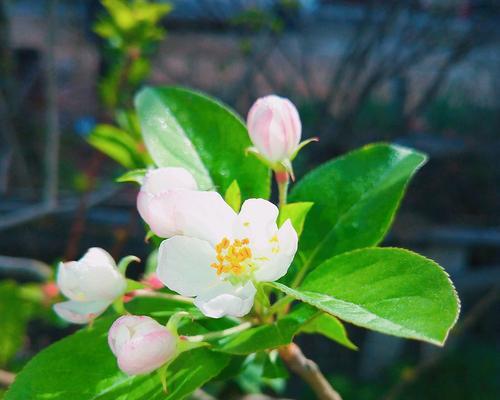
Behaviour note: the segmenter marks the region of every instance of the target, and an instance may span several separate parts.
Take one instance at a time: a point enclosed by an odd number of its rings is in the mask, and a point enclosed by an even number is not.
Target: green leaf
[[[115,179],[116,182],[120,182],[121,183],[126,182],[130,182],[137,183],[140,185],[142,185],[144,178],[145,174],[147,173],[147,169],[137,169],[129,171]]]
[[[280,226],[288,219],[290,219],[293,226],[297,233],[299,237],[302,233],[304,225],[307,215],[314,203],[310,202],[299,202],[295,203],[289,203],[281,207],[278,219],[278,225]]]
[[[140,153],[139,155],[140,144],[126,132],[111,125],[102,124],[96,126],[88,138],[88,142],[93,146],[126,168],[131,169],[144,166],[144,162]]]
[[[263,367],[263,377],[271,379],[282,378],[288,378],[289,376],[287,369],[280,358],[277,350],[273,350],[268,353],[265,353],[266,356]]]
[[[332,256],[358,248],[374,246],[380,243],[389,229],[405,189],[411,177],[426,160],[426,156],[410,149],[388,144],[372,144],[326,163],[308,174],[292,189],[290,196],[290,202],[313,201],[314,206],[308,216],[298,250],[303,256],[305,268],[312,268]]]
[[[459,301],[453,286],[444,270],[436,263],[422,256],[403,249],[389,248],[366,248],[339,255],[323,263],[309,274],[297,291],[279,283],[270,284],[288,295],[356,325],[391,335],[421,340],[440,345],[444,343],[450,330],[457,320],[459,311]]]
[[[225,193],[232,181],[237,180],[244,198],[256,197],[268,198],[270,191],[270,177],[269,170],[252,157],[245,157],[245,149],[251,144],[245,125],[236,114],[221,103],[201,93],[174,87],[164,87],[162,88],[144,88],[136,97],[135,102],[145,143],[154,161],[159,167],[180,166],[189,170],[197,181],[201,189],[206,190],[215,188],[221,193]]]
[[[226,191],[224,197],[225,200],[234,211],[238,213],[240,211],[241,203],[241,192],[237,181],[235,179],[230,185]]]
[[[353,350],[358,350],[357,346],[351,342],[347,335],[344,325],[335,317],[327,313],[323,313],[306,324],[301,328],[301,332],[316,334],[320,334],[344,346]]]
[[[83,329],[46,348],[31,360],[17,377],[7,394],[5,400],[45,399],[58,400],[98,400],[146,400],[182,399],[217,375],[229,361],[229,357],[220,353],[214,353],[204,348],[197,349],[182,354],[169,365],[167,372],[168,394],[164,393],[158,376],[154,373],[147,375],[132,377],[126,375],[117,368],[116,360],[109,348],[107,341],[107,331],[113,320],[99,320],[93,329]]]
[[[259,326],[223,338],[214,344],[214,350],[234,354],[242,355],[279,347],[290,343],[295,335],[300,329],[302,325],[315,316],[318,312],[314,308],[301,306],[295,309],[284,317],[273,323]]]
[[[4,367],[7,363],[15,354],[19,349],[23,343],[25,336],[27,324],[35,309],[35,303],[25,298],[22,293],[22,287],[13,282],[5,281],[0,284],[0,367]]]

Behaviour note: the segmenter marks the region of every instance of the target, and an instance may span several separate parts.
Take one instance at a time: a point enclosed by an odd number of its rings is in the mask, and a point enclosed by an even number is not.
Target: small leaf
[[[138,151],[140,143],[124,131],[111,125],[102,124],[96,126],[88,138],[88,142],[93,146],[126,168],[130,169],[142,167],[144,164],[143,158]]]
[[[237,181],[233,179],[233,181],[226,191],[224,197],[225,200],[234,211],[238,213],[240,210],[242,200],[241,197],[241,192]]]
[[[288,219],[290,219],[293,226],[299,237],[301,235],[307,215],[314,203],[310,202],[299,202],[295,203],[289,203],[281,207],[278,220],[278,226],[280,226]]]
[[[324,262],[307,276],[302,285],[296,290],[279,283],[269,284],[295,298],[346,321],[365,328],[396,336],[426,341],[441,346],[445,341],[450,330],[457,321],[459,310],[459,301],[453,286],[444,270],[436,263],[422,256],[403,249],[389,248],[366,248],[339,255]]]
[[[277,350],[273,350],[266,354],[266,358],[264,362],[263,371],[262,375],[266,378],[272,379],[281,378],[288,378],[289,376],[287,369],[280,358]]]
[[[147,169],[137,169],[129,171],[115,179],[115,181],[120,183],[129,182],[138,183],[140,186],[143,183],[145,174],[147,173]]]
[[[320,334],[350,349],[354,350],[358,349],[356,345],[352,343],[350,339],[348,338],[346,330],[343,324],[335,317],[326,313],[323,313],[306,324],[302,327],[301,332],[315,334]]]
[[[127,279],[126,282],[127,282],[126,293],[141,289],[144,289],[146,286],[143,284],[137,281],[131,279]]]
[[[269,349],[273,349],[290,343],[295,335],[306,322],[317,314],[317,310],[311,307],[300,306],[295,309],[287,315],[276,322],[251,328],[244,331],[221,339],[214,344],[214,350],[238,355],[248,354]]]
[[[125,276],[126,272],[128,267],[131,262],[138,262],[142,261],[137,257],[132,255],[128,255],[130,256],[123,257],[119,262],[117,267],[121,274]]]

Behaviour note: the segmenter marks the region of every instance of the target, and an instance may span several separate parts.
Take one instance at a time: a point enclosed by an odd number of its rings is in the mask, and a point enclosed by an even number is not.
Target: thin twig
[[[57,0],[50,0],[48,4],[48,21],[46,63],[46,88],[47,110],[47,132],[44,161],[45,167],[45,179],[43,193],[43,199],[46,204],[53,206],[57,203],[58,181],[59,148],[60,136],[60,130],[57,101],[57,94],[56,71],[54,50],[55,48],[55,41],[56,15]]]
[[[8,387],[9,386],[14,382],[16,376],[15,374],[8,371],[2,370],[0,370],[0,385]]]
[[[279,354],[290,370],[299,376],[310,385],[319,400],[342,400],[341,396],[336,392],[322,373],[316,363],[305,357],[300,348],[296,344],[292,343],[279,349]]]

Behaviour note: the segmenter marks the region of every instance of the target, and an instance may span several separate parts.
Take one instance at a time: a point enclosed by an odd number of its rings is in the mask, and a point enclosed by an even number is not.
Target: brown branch
[[[7,387],[11,385],[14,381],[16,375],[15,374],[8,371],[2,370],[0,370],[0,385]]]
[[[284,346],[279,349],[279,354],[290,370],[299,376],[310,385],[319,400],[342,400],[341,396],[335,391],[320,370],[317,364],[305,357],[300,348],[296,344],[292,343],[290,345]]]

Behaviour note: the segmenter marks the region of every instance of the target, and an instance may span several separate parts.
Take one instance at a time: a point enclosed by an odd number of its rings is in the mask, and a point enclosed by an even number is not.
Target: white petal
[[[219,281],[216,270],[210,266],[216,261],[216,254],[214,248],[206,241],[195,238],[183,236],[173,236],[175,237],[163,241],[159,249],[157,274],[159,279],[170,289],[184,296],[194,296],[200,293],[207,288],[215,284]]]
[[[277,245],[277,252],[267,252],[266,257],[268,261],[263,262],[255,273],[255,279],[260,282],[273,281],[277,280],[286,274],[292,262],[297,250],[298,240],[297,234],[290,221],[291,220],[287,220],[278,231],[277,236],[278,240]]]
[[[64,295],[72,300],[81,301],[107,301],[111,302],[125,292],[126,286],[126,280],[116,267],[109,264],[91,264],[81,261],[74,261],[59,264],[57,279],[58,286]],[[97,260],[91,258],[92,262]]]
[[[194,303],[201,311],[205,316],[213,318],[220,318],[227,315],[237,317],[241,317],[249,313],[253,305],[256,289],[252,283],[248,282],[243,286],[234,286],[226,281],[202,293],[195,299]]]
[[[87,263],[89,265],[98,265],[107,266],[111,268],[116,268],[116,264],[114,260],[110,254],[105,250],[101,248],[97,247],[89,248],[82,258],[79,261]]]
[[[69,322],[77,324],[85,324],[103,313],[110,304],[109,302],[101,301],[82,302],[72,301],[68,301],[64,302],[56,303],[53,307],[56,314],[61,318]]]
[[[263,199],[248,199],[243,204],[235,225],[234,232],[234,236],[241,238],[249,237],[252,250],[258,250],[259,247],[268,246],[268,239],[274,235],[277,231],[276,221],[279,211],[277,207],[272,203]]]
[[[183,235],[194,237],[208,241],[213,245],[217,244],[224,237],[229,235],[232,231],[236,215],[234,211],[217,192],[186,191],[177,191],[175,203],[175,221],[178,232]]]
[[[149,226],[152,231],[157,235],[164,238],[173,236],[178,233],[175,224],[175,191],[171,190],[168,190],[156,196],[144,191],[140,191],[137,198],[137,208],[142,218]]]
[[[146,175],[141,190],[153,194],[159,194],[170,189],[180,189],[197,190],[198,188],[197,184],[192,174],[184,168],[178,167],[166,167],[150,170]]]

